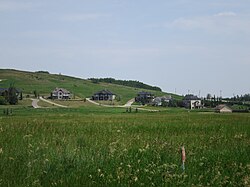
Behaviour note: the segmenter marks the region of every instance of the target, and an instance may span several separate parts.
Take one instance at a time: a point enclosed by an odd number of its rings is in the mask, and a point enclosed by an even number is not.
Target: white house
[[[185,96],[183,100],[183,104],[186,108],[193,109],[198,109],[203,108],[203,106],[201,102],[201,99],[196,96],[192,95],[193,94],[189,94]]]
[[[222,113],[232,113],[232,109],[226,105],[222,104],[220,105],[219,105],[215,108],[215,112]]]
[[[51,98],[54,99],[70,99],[71,93],[67,90],[63,88],[57,88],[51,92]]]
[[[167,103],[169,103],[172,98],[171,95],[166,95],[168,96],[157,97],[153,99],[152,104],[155,106],[162,106],[164,102]]]

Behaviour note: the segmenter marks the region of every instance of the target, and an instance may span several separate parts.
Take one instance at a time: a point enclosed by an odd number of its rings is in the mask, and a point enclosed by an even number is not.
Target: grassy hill
[[[125,103],[130,99],[135,97],[138,92],[143,90],[145,91],[149,91],[153,93],[157,96],[160,96],[170,94],[158,91],[147,90],[114,84],[104,83],[93,83],[92,81],[63,75],[55,74],[50,74],[47,72],[29,72],[16,70],[4,69],[0,69],[0,87],[5,88],[9,87],[12,82],[15,86],[23,91],[24,97],[28,94],[33,94],[35,90],[42,96],[49,96],[51,91],[57,87],[61,87],[66,89],[70,91],[77,97],[85,98],[86,97],[91,97],[93,93],[103,89],[107,89],[111,91],[121,98],[121,103]],[[171,94],[174,98],[181,98],[177,95]]]

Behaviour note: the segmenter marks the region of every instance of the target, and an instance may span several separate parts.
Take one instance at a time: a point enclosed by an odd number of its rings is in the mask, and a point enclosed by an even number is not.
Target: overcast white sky
[[[223,96],[231,96],[235,94],[250,93],[250,4],[250,0],[175,0],[171,1],[163,0],[61,0],[0,0],[0,68],[11,68],[31,71],[44,70],[54,73],[60,73],[84,78],[97,77],[112,77],[118,79],[128,79],[137,80],[161,87],[164,91],[181,94],[186,94],[188,91],[197,95],[201,92],[201,97],[209,93],[219,95],[221,90]]]

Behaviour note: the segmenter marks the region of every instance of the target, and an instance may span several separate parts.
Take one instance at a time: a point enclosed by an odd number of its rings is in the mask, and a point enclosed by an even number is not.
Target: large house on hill
[[[71,98],[71,94],[70,91],[67,90],[63,88],[57,88],[51,92],[51,99],[69,99]]]
[[[108,90],[102,90],[98,92],[97,92],[92,96],[92,100],[96,100],[99,101],[97,100],[104,101],[111,101],[115,99],[116,95],[110,91]]]
[[[192,95],[193,94],[190,94],[186,95],[183,99],[183,104],[185,108],[192,109],[198,109],[203,108],[203,105],[201,103],[201,99],[196,96]]]
[[[141,102],[140,103],[144,104],[152,102],[152,101],[154,98],[154,94],[150,93],[152,92],[147,92],[141,91],[143,92],[139,92],[135,98],[136,103],[137,102]]]

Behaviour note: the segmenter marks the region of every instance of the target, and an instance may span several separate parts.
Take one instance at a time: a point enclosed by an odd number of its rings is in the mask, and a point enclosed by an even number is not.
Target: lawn
[[[143,111],[126,113],[125,109],[109,108],[103,108],[99,106],[82,106],[78,108],[64,109],[54,108],[40,109],[36,110],[31,108],[13,108],[13,116],[4,116],[1,111],[0,118],[0,186],[193,186],[250,186],[250,114],[218,114],[202,112],[188,112],[184,110],[168,110],[153,113]],[[181,167],[181,161],[180,148],[184,144],[187,158],[184,172]]]

